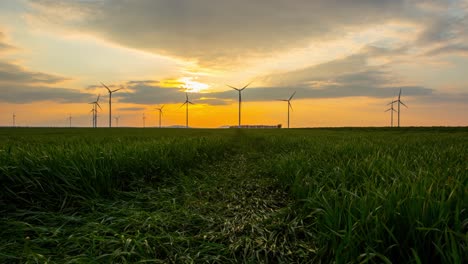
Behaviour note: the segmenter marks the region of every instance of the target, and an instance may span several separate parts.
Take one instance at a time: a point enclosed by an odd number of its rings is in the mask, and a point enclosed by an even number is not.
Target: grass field
[[[0,129],[0,263],[108,263],[163,262],[186,263],[196,262],[299,263],[468,263],[468,128],[404,128],[400,129],[368,128],[267,130],[102,129]]]

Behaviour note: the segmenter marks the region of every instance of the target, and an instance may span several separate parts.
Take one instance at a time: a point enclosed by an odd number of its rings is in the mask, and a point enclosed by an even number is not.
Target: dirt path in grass
[[[292,200],[273,178],[259,172],[256,161],[248,158],[241,153],[230,158],[198,169],[194,169],[185,175],[179,175],[163,183],[143,186],[137,191],[121,193],[117,198],[90,200],[86,206],[78,211],[60,212],[35,212],[31,211],[19,212],[13,220],[4,219],[8,229],[14,231],[7,236],[15,239],[0,248],[3,253],[0,258],[8,262],[43,262],[58,263],[73,262],[132,263],[143,261],[156,263],[165,262],[181,263],[204,262],[234,263],[243,262],[255,263],[274,262],[301,262],[313,253],[312,243],[303,240],[308,230],[294,212]]]

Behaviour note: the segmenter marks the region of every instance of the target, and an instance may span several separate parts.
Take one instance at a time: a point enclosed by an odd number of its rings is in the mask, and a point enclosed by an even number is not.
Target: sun
[[[187,89],[188,92],[202,92],[208,89],[209,87],[209,85],[207,84],[195,81],[194,82],[194,77],[184,77],[179,79],[179,81],[183,83],[182,87],[186,89]]]

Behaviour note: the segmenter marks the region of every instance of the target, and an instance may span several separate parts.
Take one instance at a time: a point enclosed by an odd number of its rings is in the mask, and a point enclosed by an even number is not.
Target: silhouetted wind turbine
[[[185,104],[186,106],[186,128],[190,127],[188,125],[188,105],[191,104],[193,105],[194,103],[189,100],[188,95],[186,92],[186,100],[181,106],[182,108]]]
[[[116,122],[116,127],[119,127],[119,120],[120,116],[116,116],[118,117],[114,117]]]
[[[401,104],[407,108],[408,108],[401,100],[401,88],[399,92],[398,99],[391,102],[394,103],[398,103],[398,127],[400,127],[400,112],[401,114],[400,104]]]
[[[92,114],[92,126],[94,129],[95,121],[95,107],[93,104],[93,107],[91,111],[90,111]]]
[[[104,84],[101,82],[102,85],[108,90],[109,96],[109,128],[113,127],[112,126],[112,122],[111,124],[112,118],[112,95],[113,93],[118,91],[122,89],[123,88],[117,88],[119,89],[112,90]]]
[[[290,99],[278,99],[279,101],[283,101],[288,102],[288,128],[290,128],[290,108],[292,111],[292,108],[291,101],[295,94],[296,94],[296,90],[289,98]]]
[[[14,112],[12,116],[13,127],[16,127],[16,115]]]
[[[96,101],[88,103],[90,104],[93,104],[94,120],[93,118],[94,123],[95,124],[93,124],[96,129],[97,125],[97,111],[98,113],[97,107],[102,110],[102,109],[99,103],[100,95],[99,94],[97,98]]]
[[[390,103],[386,105],[391,105],[390,108],[385,111],[386,112],[391,111],[391,127],[393,127],[393,112],[397,112],[394,108],[394,101],[393,101]]]
[[[144,128],[147,126],[145,125],[146,117],[144,113],[143,114],[143,118],[142,116],[143,122],[143,128]]]
[[[164,105],[159,108],[154,108],[159,111],[159,128],[161,128],[161,122],[162,112],[164,111],[162,111],[164,107]]]
[[[72,125],[72,116],[70,112],[68,119],[69,121],[69,126],[71,129]]]
[[[250,82],[242,88],[238,88],[228,85],[227,86],[237,91],[238,91],[239,96],[238,99],[238,126],[240,129],[241,123],[241,105],[242,101],[241,92],[251,84],[253,82]]]

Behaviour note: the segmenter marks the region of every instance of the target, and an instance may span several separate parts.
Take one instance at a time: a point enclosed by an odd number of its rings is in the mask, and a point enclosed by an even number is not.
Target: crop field
[[[90,129],[2,128],[0,135],[0,263],[240,263],[468,263],[468,128],[365,128],[266,130],[138,129]]]

